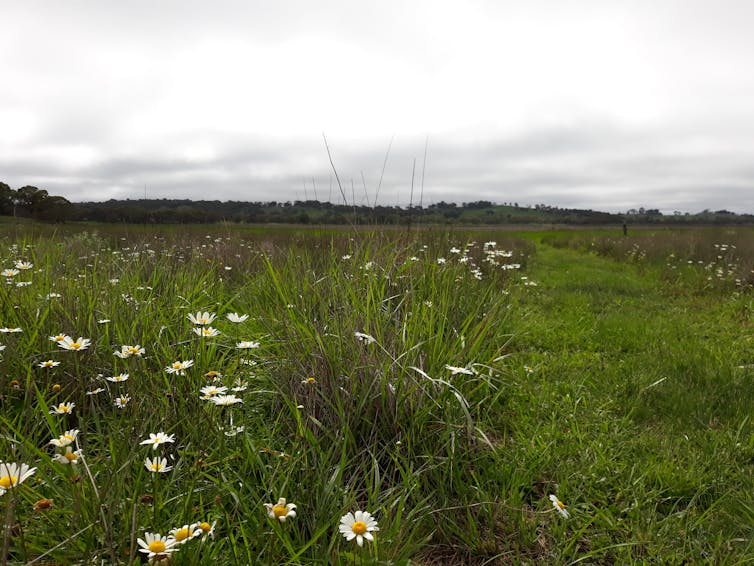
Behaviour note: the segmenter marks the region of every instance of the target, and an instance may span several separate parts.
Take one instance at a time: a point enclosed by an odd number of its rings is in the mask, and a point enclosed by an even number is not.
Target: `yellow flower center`
[[[182,365],[181,362],[175,362],[172,364],[172,368],[175,369],[181,369]]]
[[[164,542],[160,540],[156,540],[151,542],[148,546],[149,550],[154,553],[161,553],[166,550],[166,546]]]
[[[565,506],[562,501],[558,500],[556,503],[557,506],[561,509],[565,509]]]
[[[77,349],[81,348],[82,344],[77,342],[74,342],[69,346],[73,349]]]
[[[73,436],[69,434],[66,434],[61,437],[64,439],[72,442],[75,440]]]
[[[3,489],[7,489],[17,484],[18,476],[6,475],[1,477],[0,478],[0,485]]]
[[[64,455],[65,458],[70,462],[77,460],[78,456],[73,452],[66,452]]]
[[[361,521],[356,521],[352,526],[352,530],[355,534],[360,535],[364,535],[367,531],[367,526],[365,522]]]
[[[312,384],[316,383],[316,379],[314,377],[310,377],[306,379],[306,381],[307,383]]]
[[[133,347],[129,347],[128,350],[129,353],[134,354],[138,353],[139,350],[137,348]]]
[[[68,405],[60,405],[58,408],[59,411],[63,413],[65,413],[69,412],[70,409]]]
[[[174,533],[174,538],[179,542],[184,540],[189,537],[190,533],[190,530],[186,527],[179,529]]]
[[[54,384],[52,387],[52,391],[54,392],[58,392],[62,389],[61,388],[60,384]]]
[[[46,361],[42,364],[46,367],[51,367],[53,364],[53,362],[51,361]]]
[[[161,464],[158,462],[156,462],[151,465],[151,470],[154,471],[159,472],[162,468]]]
[[[272,509],[274,515],[276,519],[280,519],[279,518],[287,515],[288,514],[288,510],[286,506],[280,505],[275,505]]]
[[[199,524],[199,528],[205,533],[210,531],[211,530],[211,526],[209,523],[205,522],[202,522]]]

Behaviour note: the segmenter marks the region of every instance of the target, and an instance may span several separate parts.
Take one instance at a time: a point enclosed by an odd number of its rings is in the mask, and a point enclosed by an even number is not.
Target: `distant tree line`
[[[561,208],[544,204],[521,206],[517,203],[496,204],[486,200],[458,203],[442,201],[425,206],[371,206],[338,204],[313,200],[277,202],[170,199],[109,200],[102,202],[72,203],[60,196],[49,195],[47,191],[33,186],[25,186],[15,190],[0,181],[0,215],[26,217],[49,222],[80,221],[138,224],[210,224],[220,222],[346,225],[351,224],[395,225],[428,224],[496,225],[515,224],[563,224],[578,225],[631,224],[754,224],[754,215],[738,214],[725,210],[705,210],[695,214],[676,212],[666,216],[657,209],[631,209],[624,213],[613,213],[582,209]]]
[[[49,195],[47,191],[33,186],[25,186],[15,190],[5,183],[0,181],[0,215],[32,218],[38,220],[53,222],[61,222],[70,218],[74,211],[74,207],[68,200],[61,196]]]

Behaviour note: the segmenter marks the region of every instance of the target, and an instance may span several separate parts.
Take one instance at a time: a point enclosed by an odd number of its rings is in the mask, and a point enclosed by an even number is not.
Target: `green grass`
[[[751,294],[729,276],[709,278],[709,262],[688,264],[689,235],[676,235],[675,270],[667,266],[668,234],[648,235],[617,253],[619,241],[598,254],[588,241],[614,237],[598,233],[543,233],[255,230],[237,226],[173,228],[14,225],[0,233],[0,269],[26,259],[35,265],[0,285],[0,325],[24,331],[0,334],[1,460],[36,466],[36,474],[0,497],[0,512],[5,516],[0,563],[136,563],[146,558],[138,552],[137,537],[203,521],[215,524],[214,536],[188,541],[174,556],[174,564],[630,564],[747,563],[752,561],[754,431],[749,418],[752,403]],[[380,523],[374,541],[360,548],[337,532],[342,514],[367,509]],[[73,467],[57,463],[49,439],[76,428],[84,462]],[[239,386],[243,403],[221,408],[199,397],[203,385]],[[200,311],[216,312],[219,336],[199,339],[186,315]],[[268,518],[263,504],[281,497],[297,505],[298,516],[280,524]],[[93,340],[90,349],[66,352],[48,338],[60,332]],[[173,470],[155,477],[143,466],[145,457],[165,456]],[[176,436],[155,450],[139,443],[160,430]],[[717,233],[695,236],[696,254],[721,243]],[[144,345],[145,356],[120,359],[112,354],[124,345]],[[164,369],[177,360],[194,360],[186,375],[169,375]],[[50,408],[65,400],[77,403],[71,416],[50,415]],[[741,244],[733,271],[739,275],[751,258]],[[557,515],[548,497],[557,493],[572,517]],[[236,325],[223,316],[231,311],[251,315]],[[128,372],[129,380],[115,384],[104,377]],[[131,401],[121,410],[112,401],[127,393]],[[43,497],[54,501],[50,509],[32,509]],[[237,349],[240,341],[259,341],[259,348]],[[37,367],[48,358],[62,363],[53,369]],[[371,335],[373,343],[359,341],[356,332]],[[469,371],[453,374],[446,365]]]

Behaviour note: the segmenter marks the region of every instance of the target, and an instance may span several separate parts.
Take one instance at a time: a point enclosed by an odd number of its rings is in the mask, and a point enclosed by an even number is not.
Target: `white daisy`
[[[126,381],[129,377],[129,373],[123,373],[105,378],[109,381],[117,383]]]
[[[121,409],[125,408],[131,400],[130,395],[126,394],[125,395],[121,395],[115,398],[113,401],[115,407]]]
[[[185,370],[194,365],[194,360],[186,360],[184,361],[175,361],[169,366],[165,368],[165,371],[170,374],[185,375]]]
[[[372,532],[379,530],[377,522],[369,512],[359,510],[354,513],[349,512],[341,518],[339,528],[340,533],[349,541],[355,538],[358,545],[363,546],[364,539],[372,542],[374,539]]]
[[[138,344],[134,346],[128,345],[124,345],[121,347],[121,351],[117,351],[113,352],[115,356],[119,357],[123,359],[128,358],[132,356],[136,356],[141,357],[145,353],[145,349]]]
[[[236,323],[241,323],[245,321],[249,318],[249,314],[238,315],[237,313],[233,312],[234,313],[230,313],[226,314],[226,318],[231,322]]]
[[[183,544],[196,537],[202,536],[203,532],[201,528],[199,528],[199,523],[195,523],[190,525],[183,525],[182,527],[171,529],[170,534],[175,540],[177,544]]]
[[[214,320],[216,316],[214,313],[204,312],[198,311],[196,314],[190,313],[186,316],[193,324],[198,325],[209,325]]]
[[[76,439],[79,432],[79,429],[73,429],[71,430],[65,431],[62,435],[57,438],[51,439],[49,443],[57,447],[62,448],[68,446],[73,443]]]
[[[2,495],[8,490],[17,486],[34,474],[37,468],[32,468],[25,464],[0,462],[0,495]]]
[[[75,402],[64,402],[52,407],[49,414],[58,414],[56,415],[71,414],[75,406]]]
[[[201,388],[200,390],[203,399],[208,399],[216,395],[220,395],[224,394],[228,391],[228,387],[222,386],[214,386],[210,385]]]
[[[559,499],[556,495],[550,493],[549,498],[555,510],[562,516],[567,519],[570,518],[570,515],[564,504]]]
[[[150,433],[149,438],[144,440],[139,444],[144,445],[151,445],[154,451],[159,445],[168,442],[173,443],[174,441],[175,435],[169,435],[164,432],[160,432],[156,433]]]
[[[165,473],[172,470],[172,466],[167,466],[167,458],[161,457],[163,458],[157,457],[151,459],[147,457],[145,460],[144,464],[147,470],[153,473]]]
[[[64,453],[60,454],[55,454],[53,458],[58,462],[65,465],[69,464],[74,465],[78,464],[80,459],[83,457],[82,450],[78,450],[74,451],[71,446],[67,446]]]
[[[91,340],[80,337],[74,341],[70,336],[66,336],[60,341],[58,341],[58,345],[62,348],[66,350],[76,351],[83,350],[87,349],[91,343]]]
[[[220,335],[220,331],[210,326],[205,327],[196,327],[192,329],[194,333],[201,337],[212,337]]]
[[[239,403],[243,403],[242,399],[234,395],[217,395],[209,398],[210,401],[219,406],[228,406]]]
[[[268,516],[273,519],[277,519],[281,522],[285,522],[287,518],[291,518],[296,517],[296,505],[291,503],[286,503],[286,498],[279,498],[277,504],[265,503],[264,505],[268,511]]]
[[[137,541],[140,547],[139,551],[147,554],[149,559],[157,556],[168,555],[177,550],[175,538],[167,536],[163,537],[161,534],[145,532],[144,539],[138,538]]]

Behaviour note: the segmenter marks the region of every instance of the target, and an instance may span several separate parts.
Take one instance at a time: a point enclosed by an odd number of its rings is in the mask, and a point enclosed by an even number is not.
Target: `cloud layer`
[[[347,201],[397,203],[485,200],[617,210],[643,206],[667,211],[713,209],[753,212],[754,78],[748,68],[754,54],[754,5],[745,1],[671,1],[656,5],[610,1],[544,2],[533,4],[476,1],[463,4],[425,1],[407,4],[396,0],[377,2],[219,2],[39,3],[44,10],[17,2],[4,7],[6,30],[0,39],[0,179],[15,187],[31,183],[76,201],[144,197],[193,198],[252,200],[340,199],[322,137],[325,132]]]

